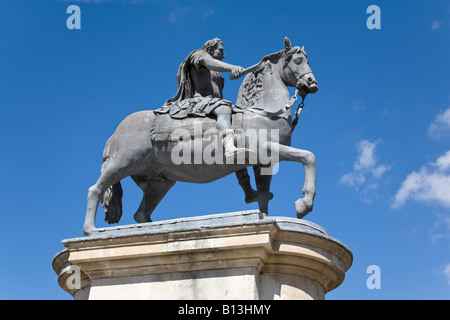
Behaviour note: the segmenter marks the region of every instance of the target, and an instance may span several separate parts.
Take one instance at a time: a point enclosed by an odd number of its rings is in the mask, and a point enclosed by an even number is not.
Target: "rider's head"
[[[209,40],[204,44],[204,45],[202,49],[206,51],[208,53],[214,58],[220,60],[221,60],[226,57],[225,56],[223,52],[223,45],[221,40],[217,38],[213,38],[215,39]]]

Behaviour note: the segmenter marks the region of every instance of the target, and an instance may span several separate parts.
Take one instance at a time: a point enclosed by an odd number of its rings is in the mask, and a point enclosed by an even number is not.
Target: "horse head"
[[[279,62],[281,69],[279,72],[281,78],[285,85],[297,88],[300,96],[304,99],[309,93],[313,94],[318,91],[318,84],[310,67],[304,47],[291,47],[291,42],[286,36],[284,40],[285,50],[280,51],[281,55]]]
[[[252,70],[244,80],[239,91],[236,104],[244,109],[253,107],[264,94],[272,96],[272,102],[277,99],[286,99],[285,95],[290,95],[285,87],[293,87],[297,88],[299,95],[304,99],[309,93],[313,94],[318,91],[318,85],[313,73],[309,65],[306,53],[303,47],[291,47],[291,41],[286,37],[284,41],[285,48],[277,52],[264,56],[260,63],[249,68],[246,70]],[[257,107],[265,109],[270,108],[271,104],[266,101],[271,101],[265,99],[263,104]],[[282,104],[287,103],[284,100]],[[272,103],[274,106],[278,103]],[[276,76],[270,76],[276,74]]]

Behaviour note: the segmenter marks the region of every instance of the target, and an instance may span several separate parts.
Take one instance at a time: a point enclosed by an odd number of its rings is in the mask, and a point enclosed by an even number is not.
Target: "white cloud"
[[[376,150],[377,144],[381,141],[371,142],[367,140],[362,140],[357,145],[358,156],[353,165],[353,170],[350,172],[343,175],[339,181],[340,183],[356,189],[360,194],[361,200],[370,203],[377,193],[379,183],[386,172],[392,168],[388,165],[377,163]]]
[[[372,142],[365,140],[361,140],[357,145],[358,156],[353,166],[353,170],[349,173],[345,174],[341,177],[340,182],[349,186],[354,187],[361,185],[371,178],[376,180],[381,179],[386,171],[390,170],[390,166],[381,164],[382,165],[378,165],[375,153],[377,144],[380,141]]]
[[[391,169],[391,167],[387,165],[379,165],[371,170],[372,174],[375,179],[381,179],[385,172],[386,172]]]
[[[359,157],[355,163],[354,166],[354,170],[359,171],[365,170],[374,167],[376,163],[374,155],[376,144],[366,140],[362,140],[364,141],[360,141],[357,147],[357,151],[360,153]]]
[[[401,185],[395,196],[392,208],[399,208],[405,205],[408,200],[438,204],[443,206],[446,208],[450,208],[450,150],[449,150],[437,159],[434,163],[421,167],[418,172],[414,171],[408,175]]]
[[[443,277],[446,281],[449,286],[450,286],[450,262],[447,263],[432,269],[431,271],[436,275]]]
[[[445,171],[449,169],[450,169],[450,150],[443,154],[445,155],[439,157],[436,161],[436,165],[440,171]],[[450,194],[449,195],[450,197]]]
[[[447,282],[450,286],[450,263],[449,263],[445,266],[444,271],[444,276],[446,277],[447,281]]]
[[[450,132],[450,107],[437,115],[435,119],[430,125],[428,129],[428,135],[433,138],[438,139],[442,137],[447,134],[447,136]]]

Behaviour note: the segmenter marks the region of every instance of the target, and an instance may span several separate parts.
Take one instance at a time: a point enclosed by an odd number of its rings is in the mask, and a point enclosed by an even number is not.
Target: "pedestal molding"
[[[107,297],[121,298],[121,292],[126,292],[139,298],[151,298],[150,292],[165,285],[179,286],[188,292],[187,297],[205,297],[210,284],[202,280],[206,276],[217,282],[218,287],[226,291],[223,298],[242,297],[242,292],[232,293],[233,285],[243,290],[257,290],[247,293],[249,297],[275,297],[279,290],[281,299],[287,299],[299,297],[321,299],[325,293],[338,287],[345,278],[345,272],[350,268],[352,261],[352,253],[345,245],[329,236],[323,228],[310,222],[287,217],[271,217],[260,220],[258,211],[242,212],[178,219],[153,223],[98,229],[91,236],[64,240],[65,250],[55,256],[53,263],[54,270],[59,276],[60,287],[74,295],[64,284],[71,265],[77,265],[81,270],[93,297],[97,298],[103,294]],[[189,280],[197,285],[199,292],[190,291]],[[212,292],[213,296],[217,297],[218,292]],[[274,287],[281,286],[277,292]],[[126,281],[130,281],[129,290]],[[185,297],[180,292],[180,298]]]

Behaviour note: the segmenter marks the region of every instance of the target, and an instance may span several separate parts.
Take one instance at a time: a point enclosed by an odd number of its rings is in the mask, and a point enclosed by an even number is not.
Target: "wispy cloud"
[[[378,187],[379,182],[387,171],[391,169],[390,165],[380,164],[377,163],[376,150],[377,145],[381,140],[373,142],[366,140],[362,140],[358,142],[356,149],[358,153],[357,159],[354,162],[352,171],[342,176],[339,181],[340,183],[351,187],[360,192],[362,199],[367,202],[371,202],[372,197],[371,195],[375,194]]]
[[[447,213],[443,215],[439,213],[438,218],[434,225],[429,232],[429,235],[432,243],[437,243],[442,240],[445,239],[449,239],[450,237],[450,218]]]
[[[213,10],[215,9],[210,8],[203,13],[203,17],[204,19],[208,18],[213,15],[215,11]]]
[[[179,21],[181,19],[187,16],[190,11],[191,11],[191,7],[184,7],[182,8],[178,8],[169,13],[169,17],[168,18],[170,22],[175,23]]]
[[[435,119],[430,125],[428,129],[428,135],[434,139],[438,139],[442,138],[446,136],[450,136],[450,107],[437,115]]]
[[[407,201],[412,200],[421,202],[432,203],[444,206],[446,208],[450,208],[450,150],[441,156],[434,162],[428,165],[422,166],[419,171],[414,171],[410,173],[402,183],[395,196],[392,208],[399,208],[405,205]]]
[[[431,29],[434,30],[436,30],[440,28],[442,24],[442,21],[437,20],[433,20],[435,21],[432,21]]]
[[[214,15],[215,11],[214,9],[210,8],[203,11],[197,8],[196,7],[193,11],[191,6],[186,6],[188,7],[180,7],[173,10],[169,13],[168,20],[172,23],[176,23],[184,19],[190,18],[193,19],[198,19],[200,18],[207,19]]]
[[[439,277],[444,279],[443,280],[447,283],[446,284],[450,286],[450,262],[447,262],[431,269],[432,274]]]
[[[448,285],[450,285],[450,263],[449,263],[444,267],[444,271],[443,272],[445,277],[446,277]]]
[[[88,3],[99,4],[147,4],[152,3],[152,0],[57,0],[55,1],[61,2],[80,3],[85,3],[90,4]]]
[[[353,102],[352,107],[351,107],[353,111],[365,110],[364,109],[366,108],[364,104],[363,104],[361,100],[357,100]]]

